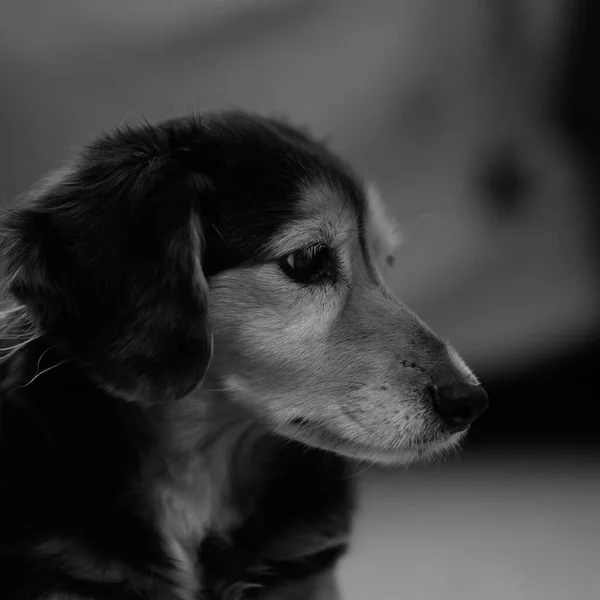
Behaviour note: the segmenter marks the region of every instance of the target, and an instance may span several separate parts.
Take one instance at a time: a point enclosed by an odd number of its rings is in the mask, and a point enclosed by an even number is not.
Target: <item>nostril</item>
[[[487,408],[489,402],[487,394],[483,387],[465,384],[442,387],[434,386],[432,392],[433,406],[448,431],[452,433],[464,430]]]
[[[469,418],[471,414],[470,408],[463,407],[461,408],[457,408],[450,412],[448,415],[454,422],[459,423],[463,422]]]

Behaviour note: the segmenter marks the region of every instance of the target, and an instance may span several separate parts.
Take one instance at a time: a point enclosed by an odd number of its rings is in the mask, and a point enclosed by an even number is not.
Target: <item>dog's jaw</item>
[[[458,450],[468,430],[450,435],[440,436],[430,441],[392,448],[388,448],[350,439],[339,435],[328,428],[314,424],[305,424],[297,426],[288,424],[278,429],[278,433],[283,436],[303,443],[309,446],[332,452],[349,459],[378,465],[395,467],[406,466],[418,462],[427,462],[445,454]]]
[[[413,441],[388,447],[353,438],[345,434],[338,433],[333,425],[297,418],[276,423],[269,415],[256,413],[255,419],[266,429],[281,437],[302,443],[307,446],[333,453],[350,460],[388,466],[406,466],[418,462],[427,462],[443,455],[457,451],[469,429],[452,434],[439,433],[426,439]],[[231,403],[238,406],[260,405],[250,400],[252,393],[247,387],[243,379],[231,374],[225,380],[221,393],[226,394]]]

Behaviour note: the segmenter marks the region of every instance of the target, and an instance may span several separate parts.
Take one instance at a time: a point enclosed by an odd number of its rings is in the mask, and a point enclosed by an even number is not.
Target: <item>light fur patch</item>
[[[194,600],[199,592],[200,580],[196,556],[196,551],[210,522],[212,490],[208,473],[202,458],[196,456],[177,473],[173,475],[172,480],[161,485],[156,488],[159,526],[165,542],[165,548],[175,565],[176,594],[183,600]]]
[[[395,251],[402,241],[402,238],[399,227],[395,220],[391,217],[376,186],[370,184],[367,189],[367,204],[368,208],[367,223],[367,236],[372,247],[375,257],[384,265],[388,262],[388,258],[393,256]]]
[[[244,314],[249,323],[246,327],[234,319],[217,324],[224,327],[235,326],[238,343],[250,352],[253,348],[266,355],[289,352],[299,360],[301,356],[295,354],[304,352],[311,340],[315,341],[327,333],[330,325],[338,314],[342,298],[339,294],[300,290],[298,285],[288,280],[278,267],[273,265],[244,268],[242,278],[239,271],[232,270],[221,274],[213,280],[212,296],[219,302],[218,314]]]
[[[325,243],[332,246],[339,247],[346,245],[349,239],[356,236],[357,232],[356,215],[350,203],[340,198],[337,192],[324,185],[312,185],[306,187],[302,195],[303,199],[301,208],[302,212],[301,218],[291,222],[287,226],[277,237],[269,242],[268,253],[274,257],[280,257],[303,248],[319,243]]]
[[[27,195],[29,199],[38,197],[56,187],[74,174],[76,170],[70,162],[66,162],[62,166],[50,171],[39,180],[30,190]]]
[[[173,593],[182,600],[196,600],[201,590],[202,574],[197,561],[197,550],[208,529],[225,533],[238,523],[240,516],[227,501],[231,480],[231,461],[239,444],[245,443],[242,455],[252,454],[252,445],[256,439],[248,434],[250,423],[246,412],[227,403],[222,396],[214,397],[218,393],[210,389],[200,389],[170,405],[165,416],[167,423],[166,429],[170,432],[164,454],[171,457],[169,461],[170,471],[154,489],[155,504],[159,527],[164,540],[165,549],[175,565],[176,588]]]
[[[450,343],[446,343],[447,350],[451,360],[453,364],[463,375],[468,382],[473,385],[479,385],[479,380],[456,350]]]

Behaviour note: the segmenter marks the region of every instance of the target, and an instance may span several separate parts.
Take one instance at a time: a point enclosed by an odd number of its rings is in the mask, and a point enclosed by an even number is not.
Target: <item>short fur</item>
[[[353,511],[352,458],[401,465],[457,445],[464,432],[448,434],[431,406],[430,386],[477,381],[460,358],[387,290],[379,270],[395,240],[379,203],[347,165],[309,135],[279,120],[225,111],[119,129],[86,146],[75,161],[29,193],[4,217],[1,244],[7,268],[8,308],[1,318],[0,410],[0,596],[11,600],[290,599],[337,598],[334,567],[348,546]],[[304,248],[327,248],[327,272],[318,281],[298,282],[286,270]]]

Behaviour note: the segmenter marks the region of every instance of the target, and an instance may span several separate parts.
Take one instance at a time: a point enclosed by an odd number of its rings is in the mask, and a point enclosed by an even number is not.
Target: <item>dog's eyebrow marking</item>
[[[313,184],[306,187],[302,193],[302,200],[299,208],[300,216],[285,227],[269,244],[267,248],[267,254],[275,256],[281,256],[320,242],[331,243],[342,243],[357,233],[356,217],[349,203],[343,199],[338,191],[324,184]]]
[[[293,221],[268,244],[267,253],[273,256],[282,256],[317,243],[329,241],[336,236],[336,232],[329,226],[321,220],[303,220]]]

